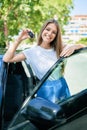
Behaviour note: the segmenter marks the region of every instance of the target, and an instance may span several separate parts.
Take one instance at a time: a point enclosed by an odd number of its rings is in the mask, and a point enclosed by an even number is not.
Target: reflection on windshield
[[[64,69],[66,64],[66,60],[65,60],[59,64],[58,65],[47,79],[41,87],[37,93],[37,96],[40,97],[44,98],[51,101],[55,103],[57,103],[62,100],[67,99],[65,98],[70,97],[70,92],[66,81],[64,77]]]
[[[63,62],[62,62],[59,64],[58,65],[51,74],[40,88],[38,92],[37,91],[37,96],[42,97],[55,103],[57,103],[62,100],[64,100],[72,95],[76,94],[77,93],[86,88],[87,88],[87,78],[86,80],[87,74],[87,54],[86,54],[87,52],[81,52],[76,54],[75,54],[69,57],[64,59]]]
[[[64,75],[68,84],[71,94],[73,95],[87,88],[87,52],[83,52],[72,56],[67,59],[67,64],[65,68],[65,75]]]

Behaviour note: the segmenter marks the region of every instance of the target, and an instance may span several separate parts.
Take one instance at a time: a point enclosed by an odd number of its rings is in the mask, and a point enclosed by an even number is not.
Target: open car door
[[[14,118],[10,125],[9,124],[8,130],[78,130],[76,129],[82,130],[86,130],[87,128],[87,48],[83,48],[74,52],[71,56],[67,57],[66,58],[62,57],[56,62],[42,79],[36,86],[29,97],[25,100],[21,108]],[[62,97],[58,100],[55,101],[57,102],[52,102],[36,95],[41,88],[49,79],[52,81],[54,81],[61,78],[61,71],[62,73],[64,78],[69,88],[70,94],[70,95],[66,97]]]

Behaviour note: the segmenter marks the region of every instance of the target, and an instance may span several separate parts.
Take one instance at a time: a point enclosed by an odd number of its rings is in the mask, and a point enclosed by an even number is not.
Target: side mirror
[[[64,113],[61,107],[60,106],[53,103],[49,101],[39,97],[32,99],[28,104],[26,108],[21,111],[21,113],[26,119],[31,121],[32,122],[37,126],[42,129],[43,127],[43,129],[45,128],[49,128],[57,123],[60,124],[63,120],[64,122],[65,117]]]

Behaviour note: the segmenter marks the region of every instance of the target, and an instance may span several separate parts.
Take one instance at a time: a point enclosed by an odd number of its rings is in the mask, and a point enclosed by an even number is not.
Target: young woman
[[[77,44],[67,45],[63,44],[61,38],[61,31],[59,25],[56,20],[52,19],[51,19],[47,21],[46,22],[43,26],[40,32],[38,39],[37,45],[28,49],[27,49],[23,51],[18,54],[15,54],[15,52],[19,44],[25,39],[29,38],[28,32],[31,30],[27,29],[26,29],[22,31],[15,42],[16,43],[11,44],[4,56],[3,59],[4,62],[18,62],[24,60],[26,60],[28,64],[30,64],[32,67],[38,79],[41,80],[42,78],[50,68],[58,59],[58,58],[63,56],[65,57],[71,55],[74,51],[83,47],[85,46],[81,44]],[[43,95],[43,93],[39,93],[38,97],[39,96]],[[49,100],[51,99],[46,97],[46,99],[50,99]],[[55,94],[54,92],[53,95]],[[45,96],[43,97],[45,98]]]

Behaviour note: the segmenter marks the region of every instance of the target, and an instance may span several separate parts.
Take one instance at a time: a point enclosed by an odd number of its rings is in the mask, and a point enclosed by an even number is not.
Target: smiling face
[[[47,49],[52,48],[54,48],[55,52],[56,50],[57,56],[58,58],[61,52],[63,47],[62,42],[61,33],[61,29],[59,23],[54,19],[50,19],[46,21],[43,25],[38,36],[38,38],[37,45],[42,46],[42,47]]]
[[[55,38],[57,34],[57,28],[55,24],[53,23],[49,23],[45,28],[42,33],[42,41],[41,46],[45,48],[50,48],[51,47],[50,44]]]

